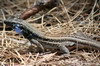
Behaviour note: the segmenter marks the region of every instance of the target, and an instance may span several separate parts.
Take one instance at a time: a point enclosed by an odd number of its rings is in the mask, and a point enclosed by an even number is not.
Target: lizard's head
[[[13,17],[9,17],[11,18],[8,18],[5,20],[4,21],[5,24],[9,26],[11,26],[11,28],[15,30],[17,33],[21,34],[23,29],[23,27],[21,23],[21,22],[24,20]]]
[[[16,18],[13,16],[11,17],[10,17],[5,20],[4,21],[5,24],[11,26],[12,28],[14,24],[21,24],[18,22],[21,22],[21,19]]]

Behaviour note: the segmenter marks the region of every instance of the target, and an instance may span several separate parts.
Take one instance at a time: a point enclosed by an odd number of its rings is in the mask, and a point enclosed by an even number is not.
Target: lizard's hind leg
[[[31,42],[35,44],[37,46],[37,50],[40,52],[44,52],[44,47],[36,40],[32,39]]]
[[[73,46],[75,43],[67,41],[68,42],[63,42],[60,44],[58,46],[61,52],[65,54],[70,54],[69,49],[65,46]]]

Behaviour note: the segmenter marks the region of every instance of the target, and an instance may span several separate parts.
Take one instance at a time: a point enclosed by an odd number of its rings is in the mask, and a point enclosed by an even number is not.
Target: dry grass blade
[[[79,50],[75,51],[75,50],[72,51],[70,56],[66,57],[62,57],[61,55],[56,55],[56,53],[50,53],[52,52],[46,53],[34,53],[35,49],[33,46],[30,52],[28,49],[31,44],[31,43],[26,41],[28,40],[23,37],[23,36],[18,34],[12,30],[8,28],[3,24],[1,26],[1,22],[5,19],[15,14],[16,13],[20,13],[20,14],[26,9],[31,7],[35,1],[35,0],[0,0],[0,66],[34,66],[38,65],[43,66],[76,66],[100,66],[100,52],[98,52],[88,49],[84,50]],[[98,0],[60,0],[60,4],[57,6],[49,10],[50,9],[45,9],[43,10],[26,20],[28,22],[33,26],[37,28],[43,32],[48,36],[55,36],[59,37],[73,34],[82,31],[80,32],[84,32],[85,35],[86,33],[86,37],[96,40],[99,42],[100,42],[100,7],[99,5],[100,1]],[[46,1],[44,0],[39,0],[40,1]],[[88,48],[90,47],[88,46],[87,46]],[[38,0],[36,0],[37,2]],[[32,51],[34,52],[31,52]]]

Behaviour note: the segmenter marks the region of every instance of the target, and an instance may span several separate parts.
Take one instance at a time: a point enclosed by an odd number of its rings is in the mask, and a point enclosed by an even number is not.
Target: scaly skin
[[[100,50],[100,43],[100,42],[99,42],[92,40],[87,40],[87,38],[83,38],[70,36],[66,37],[50,37],[46,36],[41,32],[39,30],[32,26],[24,20],[15,18],[13,17],[11,17],[7,19],[3,22],[6,24],[12,26],[16,31],[17,29],[15,28],[18,28],[18,31],[20,31],[20,35],[21,34],[26,38],[33,43],[37,45],[38,49],[42,49],[43,50],[48,48],[52,49],[56,48],[60,49],[63,53],[70,53],[66,46],[72,46],[76,44],[79,44],[91,46],[98,48],[99,48],[98,50]]]

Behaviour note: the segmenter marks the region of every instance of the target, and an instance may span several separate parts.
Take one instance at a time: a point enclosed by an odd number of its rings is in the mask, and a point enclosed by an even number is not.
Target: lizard
[[[86,40],[85,38],[75,37],[67,36],[69,37],[53,37],[45,36],[44,33],[43,33],[36,28],[29,24],[29,23],[22,19],[13,17],[9,17],[8,19],[4,20],[4,23],[7,25],[11,26],[17,33],[21,34],[31,42],[35,44],[36,46],[37,44],[38,49],[39,49],[43,50],[47,48],[52,49],[56,48],[60,50],[61,52],[66,54],[70,54],[70,52],[68,48],[66,47],[71,46],[72,46],[76,44],[80,44],[84,45],[91,46],[98,48],[99,51],[100,49],[100,42],[98,42],[94,40]]]

